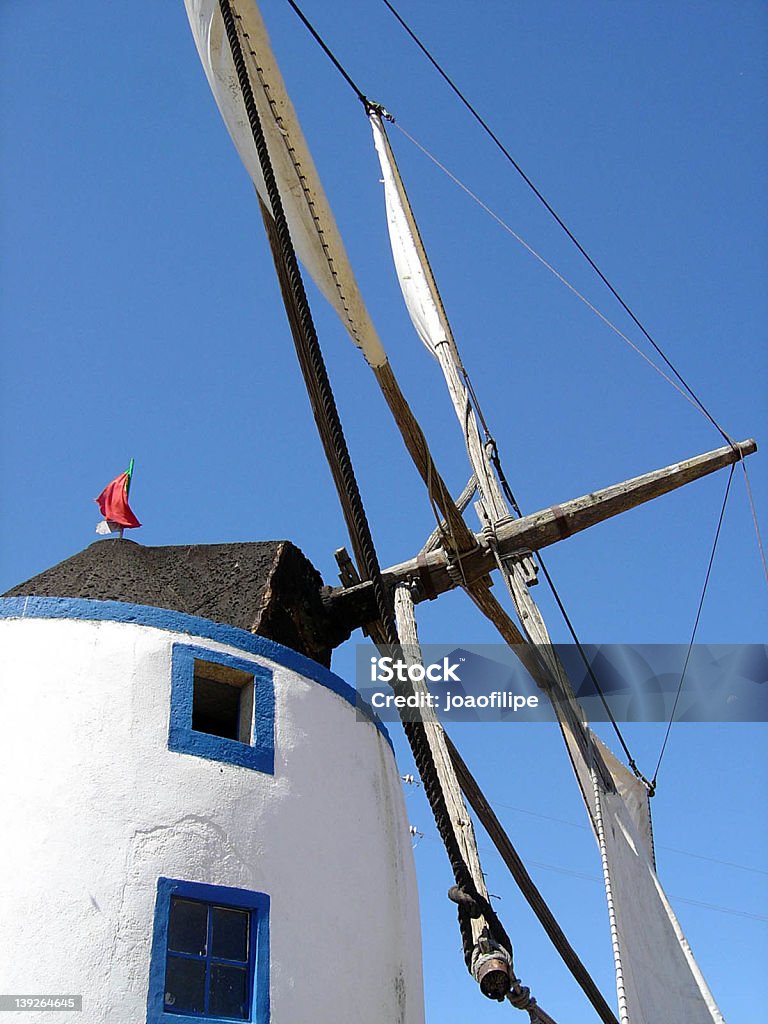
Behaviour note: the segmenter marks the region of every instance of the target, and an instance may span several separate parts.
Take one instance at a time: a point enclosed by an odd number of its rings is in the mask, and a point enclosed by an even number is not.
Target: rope
[[[641,780],[652,792],[653,786],[640,771],[629,749],[598,680],[593,668],[579,639],[569,616],[539,551],[537,555],[537,559],[570,634],[599,697],[626,757],[629,766],[637,778]]]
[[[447,525],[446,521],[438,517],[438,524],[422,546],[420,554],[425,554],[438,548],[443,541],[446,535]],[[455,502],[457,509],[463,513],[471,500],[477,488],[477,482],[473,474]]]
[[[254,143],[259,159],[272,212],[278,269],[287,302],[299,359],[313,403],[343,506],[348,513],[353,546],[360,554],[361,570],[372,583],[384,638],[389,645],[397,646],[398,638],[391,601],[383,581],[373,541],[311,313],[248,74],[230,0],[218,0]],[[475,908],[486,920],[492,938],[512,955],[512,943],[490,903],[477,892],[454,833],[423,724],[403,720],[403,726],[440,835],[447,852],[456,883],[472,900]],[[459,921],[463,941],[465,961],[469,968],[474,947],[468,909],[459,906]],[[409,696],[411,691],[408,684],[400,683],[395,690]]]
[[[650,786],[650,793],[653,795],[659,770],[667,745],[679,700],[684,683],[700,619],[714,561],[725,513],[735,466],[732,463],[720,512],[707,568],[690,639],[673,706],[657,763]]]
[[[507,159],[564,232],[643,334],[688,394],[695,404],[729,444],[734,442],[716,420],[663,351],[659,345],[576,237],[509,151],[408,24],[398,12],[389,0],[383,2],[466,108]]]
[[[529,1016],[531,1024],[556,1024],[556,1021],[536,1004],[528,1008]]]

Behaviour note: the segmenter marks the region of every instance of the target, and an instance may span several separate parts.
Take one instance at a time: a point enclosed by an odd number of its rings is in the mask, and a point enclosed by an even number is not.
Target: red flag
[[[129,474],[125,472],[109,483],[96,500],[101,512],[107,522],[112,523],[121,528],[136,528],[142,526],[128,504],[127,490],[129,479]]]

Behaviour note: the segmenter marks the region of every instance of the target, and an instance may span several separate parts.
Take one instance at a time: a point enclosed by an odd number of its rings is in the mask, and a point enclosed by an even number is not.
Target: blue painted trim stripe
[[[261,656],[316,682],[340,696],[352,706],[360,716],[368,719],[393,748],[387,729],[374,712],[359,696],[354,688],[334,673],[303,655],[275,642],[236,627],[217,623],[205,618],[160,608],[114,601],[103,601],[88,599],[31,596],[0,598],[0,619],[32,618],[43,619],[66,619],[90,621],[107,621],[147,626],[166,631],[187,634],[225,644],[254,655]]]

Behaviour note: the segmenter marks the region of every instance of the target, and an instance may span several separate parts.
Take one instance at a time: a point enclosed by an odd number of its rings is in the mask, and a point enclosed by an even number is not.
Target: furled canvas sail
[[[396,167],[381,118],[377,113],[372,113],[369,118],[383,176],[387,217],[394,262],[407,310],[419,337],[433,356],[437,357],[437,347],[446,342],[451,348],[454,359],[460,363],[459,356],[438,290],[429,266],[426,254],[399,174]]]
[[[723,1020],[656,875],[647,790],[589,729],[536,607],[511,566],[507,582],[518,610],[524,610],[529,639],[537,643],[551,680],[549,693],[556,697],[555,706],[567,746],[599,846],[605,881],[616,970],[619,1016],[622,1024],[655,1024],[677,1021],[687,1024],[723,1024]],[[405,303],[418,335],[433,355],[443,363],[443,352],[448,346],[456,370],[461,367],[459,355],[381,119],[374,113],[370,118],[384,183],[387,218],[394,261]],[[476,472],[476,447],[467,398],[456,403],[458,411],[465,408],[466,438]],[[494,516],[493,484],[487,474],[485,508],[491,523],[498,518],[498,503]],[[450,387],[457,388],[456,375],[445,374]]]
[[[488,521],[494,522],[508,517],[509,512],[500,494],[485,454],[475,418],[471,412],[466,386],[462,378],[463,369],[457,346],[408,201],[380,115],[371,111],[369,118],[383,176],[388,226],[397,275],[408,312],[419,337],[444,370],[450,391],[458,408],[468,452],[477,483],[481,501],[486,508]]]
[[[303,264],[340,317],[353,339],[373,367],[384,365],[386,357],[360,293],[341,238],[272,52],[264,24],[255,4],[249,0],[231,0],[254,95],[295,248]],[[237,150],[265,206],[269,209],[269,201],[217,0],[184,0],[201,61],[217,104]]]

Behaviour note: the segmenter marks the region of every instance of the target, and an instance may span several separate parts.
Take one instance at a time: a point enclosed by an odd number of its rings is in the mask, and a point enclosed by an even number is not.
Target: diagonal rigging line
[[[552,578],[547,569],[539,550],[536,555],[542,571],[588,674],[589,675],[619,742],[627,758],[628,765],[638,779],[651,789],[651,785],[639,769],[635,760],[631,753],[589,659],[580,641],[562,600]],[[502,485],[508,498],[512,495],[504,478]],[[497,556],[499,568],[503,570],[502,560]]]
[[[756,921],[768,923],[768,916],[758,914],[742,909],[702,901],[669,893],[668,897],[672,900],[712,911]],[[604,880],[597,875],[526,857],[526,863],[534,867],[569,877],[602,885]],[[493,854],[493,848],[481,842],[477,849],[484,854]],[[438,842],[438,837],[422,833],[420,839],[431,843]]]
[[[590,661],[580,641],[573,624],[539,550],[537,556],[541,569],[587,672],[599,696],[632,771],[651,791],[652,785],[641,772],[626,742]],[[493,442],[494,453],[491,458],[498,475],[499,482],[508,501],[518,515],[522,514],[504,472],[498,450]],[[503,570],[502,563],[497,553],[499,568]]]
[[[658,366],[650,357],[552,265],[474,192],[454,174],[433,154],[395,120],[394,126],[418,149],[456,185],[486,212],[507,232],[549,271],[589,309],[619,337],[624,341],[687,401],[700,412],[700,406],[681,386]],[[729,444],[734,443],[725,435]]]
[[[762,875],[768,875],[768,871],[741,863],[705,855],[688,850],[655,843],[655,848],[681,855],[731,868]],[[590,831],[589,826],[582,823],[534,811],[494,799],[493,803],[494,807],[500,807],[514,812],[557,824],[563,825],[583,831]]]
[[[555,210],[480,114],[389,0],[383,2],[474,118],[484,130],[558,224],[649,342],[700,410],[730,445],[733,441],[706,407],[617,290]]]
[[[387,115],[389,120],[423,153],[456,184],[521,244],[532,255],[541,263],[612,330],[637,352],[644,360],[698,410],[703,412],[711,419],[701,403],[659,349],[659,353],[682,383],[682,387],[661,370],[635,343],[602,313],[546,260],[535,250],[431,153],[406,131],[391,115]],[[366,108],[370,105],[370,101],[295,1],[286,1],[334,66]],[[727,442],[732,444],[732,439],[715,423]],[[407,27],[395,10],[387,4],[398,19]],[[425,51],[437,68],[444,74],[425,49]]]
[[[700,619],[717,548],[725,513],[735,466],[731,464],[730,470],[712,547],[692,632],[674,702],[664,739],[651,783],[652,792],[655,786],[659,770],[667,745],[679,700],[684,683]]]
[[[653,786],[640,771],[630,751],[595,673],[592,665],[580,641],[562,600],[552,578],[547,569],[540,552],[537,552],[537,557],[546,580],[591,680],[596,689],[614,731],[627,758],[628,765],[635,775],[639,779],[652,791]]]
[[[746,465],[744,458],[740,460],[744,476],[744,478],[748,501],[756,535],[759,554],[767,585],[768,583],[768,564],[758,521],[755,504],[748,471]]]
[[[341,63],[303,12],[295,0],[287,0],[288,4],[296,14],[337,70],[352,89],[363,104],[367,105],[368,99]]]

